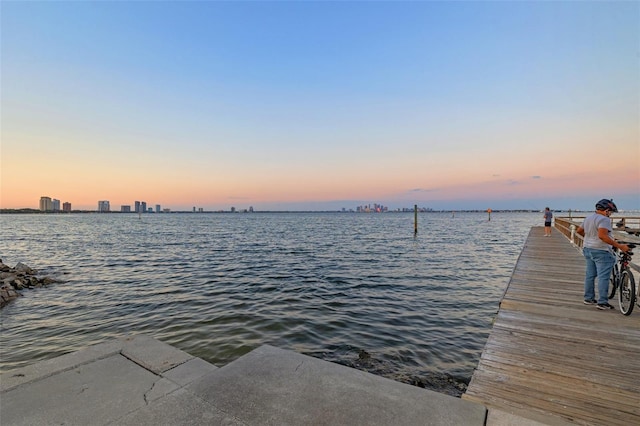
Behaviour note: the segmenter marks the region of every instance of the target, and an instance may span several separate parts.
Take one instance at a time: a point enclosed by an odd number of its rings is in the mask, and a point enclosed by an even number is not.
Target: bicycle
[[[609,283],[608,298],[610,300],[614,298],[617,292],[618,286],[619,288],[618,281],[620,275],[621,267],[624,261],[620,258],[620,254],[617,248],[613,247],[612,249],[615,256],[616,260],[612,269],[612,273],[610,277]],[[631,244],[630,249],[632,248],[633,244]]]
[[[640,305],[640,293],[636,293],[636,288],[634,276],[629,267],[629,263],[633,255],[631,251],[625,253],[618,250],[614,249],[617,259],[612,270],[612,274],[610,279],[609,294],[609,299],[613,298],[617,291],[618,295],[619,308],[622,314],[626,316],[630,315],[636,302]],[[636,244],[626,243],[630,249],[636,248]]]

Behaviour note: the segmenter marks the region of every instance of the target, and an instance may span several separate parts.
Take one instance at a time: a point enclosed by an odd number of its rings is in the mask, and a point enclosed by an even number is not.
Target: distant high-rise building
[[[140,201],[135,201],[135,213],[140,213]]]
[[[155,209],[156,213],[161,213],[161,206],[160,204],[156,204]]]
[[[121,209],[120,211],[124,213],[130,213],[131,211],[131,206],[129,205],[121,205]]]
[[[147,203],[144,201],[143,200],[140,204],[140,212],[145,213],[147,213]]]
[[[63,205],[63,211],[66,212],[71,212],[71,203],[67,202],[64,202]]]
[[[110,210],[110,205],[109,201],[105,200],[101,201],[98,201],[98,212],[109,212]]]
[[[40,207],[40,211],[52,211],[53,209],[52,199],[49,197],[44,196],[40,198],[40,202],[39,207]]]
[[[194,214],[196,212],[196,208],[194,205],[193,210]]]
[[[60,211],[60,200],[56,199],[53,199],[52,202],[52,210],[55,211]]]

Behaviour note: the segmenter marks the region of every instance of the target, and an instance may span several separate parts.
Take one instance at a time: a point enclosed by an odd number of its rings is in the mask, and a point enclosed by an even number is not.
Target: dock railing
[[[611,217],[614,238],[619,241],[630,242],[640,245],[640,217],[615,217]],[[581,249],[583,245],[583,237],[576,232],[578,227],[583,223],[585,216],[579,217],[554,217],[555,222],[554,227],[560,232],[567,237],[572,244]],[[630,264],[630,267],[637,272],[640,272],[640,247],[635,249],[637,255]]]

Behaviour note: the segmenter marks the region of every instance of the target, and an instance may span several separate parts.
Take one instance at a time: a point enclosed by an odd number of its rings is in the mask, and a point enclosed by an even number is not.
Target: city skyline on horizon
[[[331,210],[377,202],[396,209],[418,205],[440,210],[533,209],[590,210],[600,198],[613,198],[621,209],[640,211],[640,68],[638,47],[640,3],[634,2],[248,2],[4,2],[0,19],[2,59],[0,209],[29,208],[45,193],[81,209],[95,209],[99,200],[109,200],[117,207],[143,197],[173,210],[247,208],[294,211]]]
[[[337,200],[332,202],[287,204],[281,203],[264,204],[263,206],[246,205],[238,203],[212,207],[196,204],[176,206],[170,206],[160,203],[148,203],[142,200],[135,200],[131,203],[113,203],[109,200],[97,200],[94,206],[75,206],[71,201],[64,201],[64,204],[69,204],[69,209],[80,211],[100,210],[100,203],[106,202],[114,206],[110,211],[115,212],[127,207],[135,207],[130,212],[138,212],[135,206],[139,204],[155,211],[159,207],[167,211],[177,212],[196,211],[216,212],[229,211],[329,211],[355,210],[367,206],[380,206],[392,211],[411,209],[416,205],[420,209],[431,209],[437,211],[483,211],[488,209],[499,210],[521,210],[540,211],[549,206],[551,210],[564,211],[593,211],[597,201],[602,198],[612,199],[618,206],[620,211],[640,211],[640,195],[634,194],[632,196],[619,198],[607,196],[592,200],[566,197],[561,200],[557,200],[558,204],[550,203],[541,203],[535,204],[528,200],[486,200],[466,201],[462,200],[442,204],[436,202],[431,205],[416,203],[402,205],[398,204],[389,205],[379,201]],[[11,209],[42,209],[42,199],[53,197],[41,196],[39,206],[34,207],[26,206],[10,208]],[[548,199],[539,201],[554,201]],[[62,202],[58,200],[58,205]]]

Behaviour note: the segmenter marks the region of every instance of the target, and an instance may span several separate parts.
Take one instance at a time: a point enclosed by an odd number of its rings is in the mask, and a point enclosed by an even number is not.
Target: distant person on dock
[[[544,220],[545,232],[544,236],[550,236],[551,234],[551,227],[553,215],[549,207],[545,208],[544,216]]]
[[[584,237],[583,244],[583,254],[586,260],[586,270],[584,286],[584,303],[588,305],[597,304],[597,308],[601,310],[614,309],[608,302],[608,292],[609,282],[616,259],[610,248],[615,247],[624,252],[629,251],[629,246],[616,242],[612,237],[611,213],[618,211],[617,207],[611,200],[603,199],[596,204],[596,212],[585,218],[583,224],[577,229],[577,233]],[[598,301],[595,300],[594,284],[597,276],[598,282]]]

